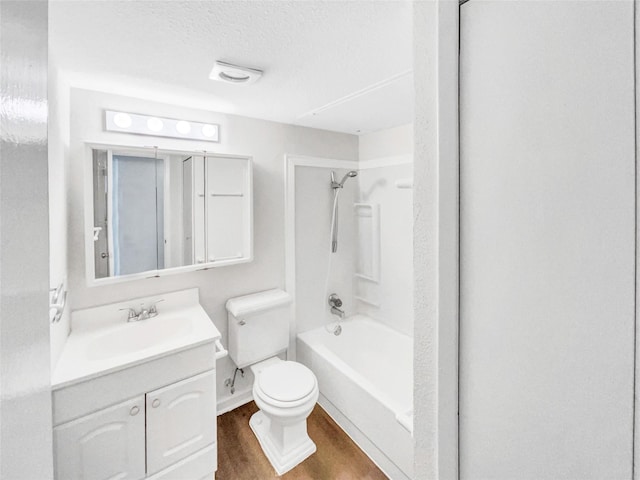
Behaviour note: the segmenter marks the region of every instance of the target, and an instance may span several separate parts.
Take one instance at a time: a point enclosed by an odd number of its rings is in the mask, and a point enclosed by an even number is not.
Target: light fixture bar
[[[219,142],[219,125],[175,119],[115,111],[105,110],[105,130],[110,131],[153,136],[159,137],[178,138],[211,142]]]

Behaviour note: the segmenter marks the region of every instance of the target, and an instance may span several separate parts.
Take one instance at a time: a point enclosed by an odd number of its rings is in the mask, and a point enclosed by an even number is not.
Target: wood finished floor
[[[278,477],[262,450],[249,425],[249,417],[259,409],[253,401],[218,417],[218,469],[216,473],[216,480],[259,480],[275,478],[286,480],[387,480],[387,478],[318,404],[308,418],[308,433],[317,446],[317,451],[298,466],[282,476]]]

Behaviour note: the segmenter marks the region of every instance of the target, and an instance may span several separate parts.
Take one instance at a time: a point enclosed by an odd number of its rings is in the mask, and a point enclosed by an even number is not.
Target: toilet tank
[[[273,289],[229,299],[226,303],[226,307],[228,314],[228,346],[229,356],[240,369],[283,352],[288,348],[290,319],[289,306],[291,302],[291,296],[285,291],[278,289]]]

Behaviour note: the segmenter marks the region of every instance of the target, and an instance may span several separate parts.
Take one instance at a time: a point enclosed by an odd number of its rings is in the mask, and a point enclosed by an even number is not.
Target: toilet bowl
[[[249,423],[262,448],[278,475],[282,475],[300,463],[316,451],[316,444],[308,437],[306,420],[317,402],[319,391],[315,375],[305,366],[296,362],[281,360],[275,357],[251,366],[255,378],[253,386],[254,401],[260,410],[252,416]]]
[[[283,290],[273,289],[229,299],[226,304],[228,315],[228,343],[229,355],[238,368],[250,367],[254,374],[253,397],[259,409],[251,418],[249,423],[265,454],[279,476],[288,471],[316,452],[316,446],[308,436],[306,420],[316,404],[319,393],[316,377],[306,366],[292,361],[284,361],[278,358],[287,352],[290,339],[290,312],[291,296]]]

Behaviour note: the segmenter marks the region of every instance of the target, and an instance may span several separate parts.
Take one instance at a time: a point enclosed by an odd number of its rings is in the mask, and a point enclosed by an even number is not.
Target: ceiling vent
[[[235,65],[220,61],[216,61],[212,70],[209,76],[210,79],[229,83],[247,85],[255,82],[262,76],[263,71],[251,68]]]

